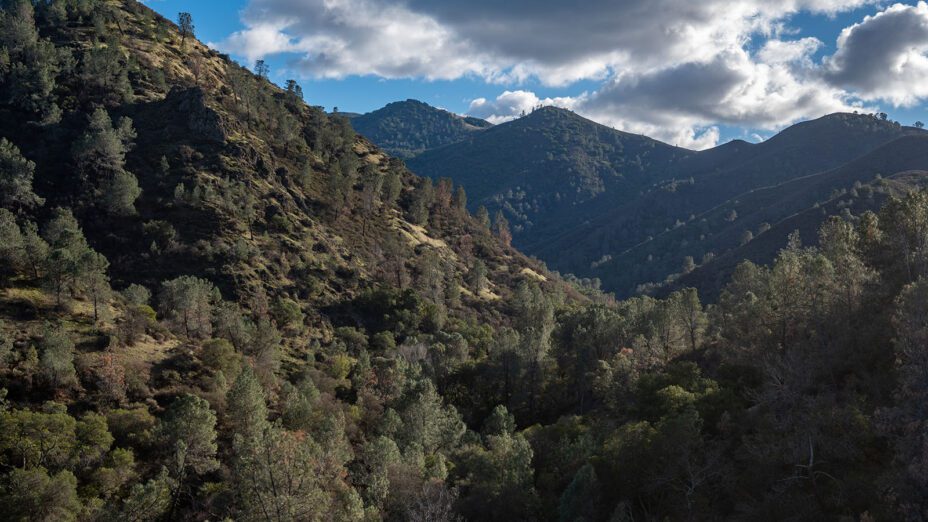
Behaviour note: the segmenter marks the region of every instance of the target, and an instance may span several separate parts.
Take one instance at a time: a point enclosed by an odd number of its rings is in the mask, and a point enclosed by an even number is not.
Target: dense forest
[[[191,16],[181,13],[175,25],[134,0],[0,0],[0,518],[7,520],[424,520],[922,520],[928,517],[928,350],[928,191],[888,193],[879,212],[845,213],[826,219],[814,238],[794,235],[769,266],[741,262],[710,306],[693,289],[617,301],[585,281],[553,273],[511,247],[512,232],[504,214],[468,213],[467,193],[447,179],[419,178],[354,132],[347,120],[307,104],[296,81],[281,89],[268,82],[265,63],[250,72],[197,41]]]

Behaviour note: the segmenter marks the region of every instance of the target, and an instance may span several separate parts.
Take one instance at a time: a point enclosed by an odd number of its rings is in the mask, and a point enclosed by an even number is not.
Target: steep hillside
[[[263,447],[282,452],[273,458],[311,466],[313,484],[297,491],[304,503],[288,506],[289,519],[357,520],[366,508],[346,470],[387,408],[404,415],[418,411],[447,416],[456,442],[465,428],[454,402],[476,427],[497,401],[459,393],[440,397],[458,365],[473,365],[492,350],[494,328],[514,327],[521,307],[536,302],[585,302],[587,298],[508,245],[467,212],[453,185],[419,178],[356,133],[346,120],[305,104],[297,89],[282,90],[212,50],[138,2],[106,0],[32,2],[0,1],[0,359],[0,506],[13,519],[71,519],[82,509],[81,519],[195,519],[213,508],[254,520],[257,499],[231,498],[231,482],[201,498],[199,491],[228,477],[242,449],[231,436],[212,434],[205,440],[187,438],[188,415],[223,428],[236,425],[225,405],[242,385],[266,398],[269,408],[237,410],[243,415],[264,414]],[[69,453],[33,460],[7,438],[29,414],[38,422],[59,422]],[[50,492],[61,489],[61,503],[12,501],[11,485],[20,480],[46,482]],[[432,440],[413,435],[400,447],[429,459],[443,459]],[[406,473],[417,491],[433,482],[424,468]],[[466,386],[467,376],[454,375],[455,386]],[[132,424],[118,428],[116,417]]]
[[[427,150],[462,141],[478,131],[491,127],[490,123],[476,118],[460,116],[415,100],[391,103],[380,109],[366,114],[350,118],[354,129],[390,154],[402,158],[408,158]]]
[[[847,189],[833,190],[829,196],[789,215],[786,209],[788,200],[779,200],[785,210],[775,214],[787,216],[778,221],[762,222],[748,240],[743,231],[738,235],[728,234],[729,247],[705,262],[699,262],[687,273],[678,272],[671,275],[670,280],[658,282],[651,291],[658,295],[666,295],[678,288],[695,287],[704,298],[710,301],[715,300],[740,263],[746,260],[759,264],[770,264],[788,243],[792,234],[797,233],[803,244],[814,245],[819,243],[818,230],[830,216],[839,215],[855,221],[866,212],[876,212],[892,197],[901,198],[911,192],[925,189],[928,185],[928,171],[922,170],[898,171],[893,175],[879,176],[868,182],[853,181]],[[768,213],[772,207],[765,207],[758,214],[763,215]],[[760,217],[752,216],[751,221],[756,221]]]
[[[731,250],[737,260],[745,258],[765,263],[770,262],[784,245],[791,230],[781,230],[777,224],[798,214],[820,217],[803,225],[804,232],[815,231],[826,217],[845,208],[857,216],[864,210],[877,210],[885,200],[879,184],[872,186],[875,179],[907,171],[928,169],[928,134],[918,133],[893,140],[837,168],[793,179],[771,186],[758,188],[738,195],[702,213],[695,213],[688,219],[682,219],[666,230],[613,256],[608,262],[598,263],[591,274],[601,278],[607,287],[621,289],[622,294],[634,292],[636,284],[663,282],[667,276],[677,275],[694,267],[683,268],[689,256],[696,266],[715,263],[716,256],[726,257]],[[762,234],[765,235],[766,248],[761,256],[753,246],[751,256],[741,256],[739,248]],[[845,203],[832,213],[822,210],[831,201]],[[720,287],[710,288],[700,284],[700,289],[715,295]],[[724,193],[725,188],[718,186],[716,190]],[[815,236],[806,239],[814,242]]]
[[[467,188],[471,209],[483,204],[493,211],[502,208],[513,226],[515,244],[528,247],[540,245],[588,220],[610,206],[632,201],[643,188],[665,179],[672,166],[692,153],[642,136],[620,132],[592,122],[564,109],[545,107],[524,117],[477,134],[462,142],[426,152],[408,161],[410,168],[417,173],[435,178],[448,177]]]

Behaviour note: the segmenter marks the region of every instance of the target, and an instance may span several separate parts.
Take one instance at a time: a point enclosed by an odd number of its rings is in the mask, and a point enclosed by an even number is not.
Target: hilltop
[[[378,110],[351,118],[351,123],[355,130],[390,154],[402,158],[409,158],[427,150],[458,142],[479,131],[491,127],[490,123],[477,118],[460,116],[415,100],[409,100],[391,103]]]
[[[515,242],[533,253],[532,245],[543,244],[595,216],[604,206],[632,200],[643,188],[662,178],[670,167],[691,153],[646,137],[622,132],[597,124],[565,109],[545,107],[520,118],[474,135],[461,142],[426,152],[407,161],[409,166],[416,173],[437,178],[445,176],[464,186],[470,195],[471,208],[484,204],[492,211],[502,209],[513,225]]]

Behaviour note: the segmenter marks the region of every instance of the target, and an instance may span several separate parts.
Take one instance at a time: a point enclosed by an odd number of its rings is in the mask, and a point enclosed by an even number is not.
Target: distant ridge
[[[354,129],[388,152],[399,157],[407,158],[427,150],[457,142],[467,138],[471,133],[493,126],[488,122],[477,118],[460,116],[416,100],[410,100],[395,102],[375,111],[362,115],[350,117]]]

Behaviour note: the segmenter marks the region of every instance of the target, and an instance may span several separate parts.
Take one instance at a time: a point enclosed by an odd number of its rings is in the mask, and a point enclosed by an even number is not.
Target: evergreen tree
[[[22,156],[18,148],[4,138],[0,138],[0,205],[5,208],[10,209],[35,207],[44,203],[43,199],[37,196],[33,191],[33,181],[35,164]]]
[[[212,318],[214,306],[222,300],[217,288],[208,281],[191,276],[182,276],[175,279],[162,283],[159,299],[159,306],[161,313],[174,328],[179,332],[190,338],[206,338],[212,333]]]
[[[216,416],[204,399],[188,394],[177,399],[172,403],[160,425],[159,434],[164,443],[164,448],[173,454],[173,474],[181,482],[190,471],[200,474],[215,470],[220,465],[216,459],[217,448],[216,437]]]
[[[467,207],[467,196],[464,187],[459,185],[456,190],[454,195],[453,204],[455,209],[462,213],[466,213]]]
[[[182,48],[186,49],[186,40],[193,37],[195,29],[192,16],[189,12],[180,12],[178,15],[178,20],[177,24],[183,41],[181,42]]]
[[[256,60],[254,67],[254,72],[258,77],[263,79],[267,79],[270,71],[269,65],[263,60]]]
[[[88,250],[80,261],[83,275],[80,283],[84,291],[90,298],[93,305],[94,322],[96,323],[99,319],[99,309],[110,299],[112,291],[110,287],[108,273],[109,263],[103,255],[92,250]]]
[[[41,344],[41,367],[48,382],[54,388],[75,386],[77,382],[77,377],[74,365],[74,356],[73,352],[74,346],[67,333],[61,326],[53,326],[49,323],[46,323],[43,330],[43,338]]]
[[[491,223],[488,211],[485,206],[482,205],[477,208],[476,218],[478,222],[484,227],[488,229],[490,228]]]
[[[88,129],[74,145],[73,153],[91,193],[100,193],[103,197],[104,208],[112,213],[124,215],[135,213],[134,202],[141,193],[136,177],[125,170],[125,155],[132,147],[136,134],[129,118],[121,118],[115,129],[105,109],[97,108],[91,116]]]
[[[509,223],[503,214],[502,210],[498,210],[494,218],[493,229],[496,236],[504,245],[509,246],[511,245],[512,237],[509,227]]]

